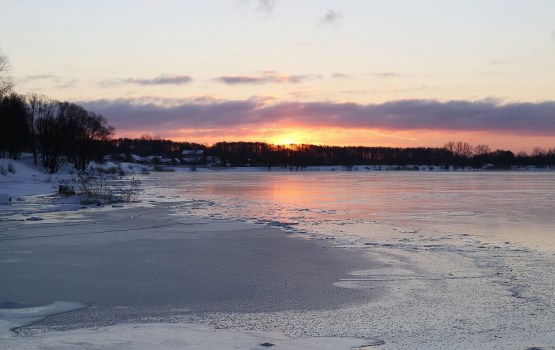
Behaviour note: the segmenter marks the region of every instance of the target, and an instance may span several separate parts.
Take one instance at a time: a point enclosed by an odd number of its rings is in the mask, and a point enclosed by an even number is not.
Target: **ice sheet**
[[[31,307],[17,307],[17,305],[10,305],[10,308],[0,308],[0,337],[5,338],[13,334],[11,331],[17,328],[31,325],[49,316],[62,313],[73,311],[87,307],[87,305],[79,302],[56,301],[48,305]]]
[[[361,289],[383,287],[388,289],[390,297],[370,303],[327,312],[323,311],[186,315],[173,318],[172,322],[211,324],[217,328],[259,333],[279,331],[288,337],[347,336],[385,340],[380,349],[461,349],[470,348],[493,349],[552,349],[555,345],[555,317],[553,231],[554,174],[423,174],[344,174],[256,174],[177,174],[153,174],[147,182],[146,204],[172,214],[172,220],[194,216],[205,219],[236,220],[278,227],[293,234],[315,239],[331,239],[337,249],[361,249],[383,265],[378,269],[353,271],[349,277],[336,281],[335,287]],[[45,329],[31,326],[29,344],[33,344],[35,333]],[[162,321],[153,318],[135,320],[142,323]]]

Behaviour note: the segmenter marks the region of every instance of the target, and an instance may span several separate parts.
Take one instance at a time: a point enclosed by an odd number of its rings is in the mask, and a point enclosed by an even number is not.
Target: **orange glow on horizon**
[[[294,130],[278,131],[278,134],[272,136],[268,139],[269,143],[276,145],[288,147],[299,144],[304,144],[309,143],[310,137],[308,137],[299,129],[292,129]]]
[[[201,130],[191,129],[167,130],[119,130],[114,137],[139,138],[146,133],[156,138],[168,139],[179,142],[191,142],[203,144],[209,146],[219,142],[261,142],[288,147],[295,145],[305,144],[339,146],[428,147],[443,147],[448,141],[464,141],[472,145],[487,144],[494,150],[499,149],[510,150],[514,152],[524,151],[529,152],[537,146],[549,149],[555,146],[555,137],[543,136],[529,136],[483,132],[463,132],[428,130],[386,130],[368,129],[286,127],[278,129]]]

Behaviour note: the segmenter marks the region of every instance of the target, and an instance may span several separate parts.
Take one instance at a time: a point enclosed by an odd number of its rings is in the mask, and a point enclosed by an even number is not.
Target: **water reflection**
[[[403,227],[407,231],[424,230],[441,234],[464,234],[477,235],[500,242],[511,240],[551,249],[555,248],[554,229],[555,173],[495,173],[491,172],[477,173],[355,172],[259,172],[255,173],[192,173],[162,174],[152,180],[165,182],[164,188],[181,197],[208,200],[217,204],[199,213],[213,217],[252,219],[256,221],[296,223],[296,228],[327,234],[363,234],[376,231],[368,226],[376,221]]]

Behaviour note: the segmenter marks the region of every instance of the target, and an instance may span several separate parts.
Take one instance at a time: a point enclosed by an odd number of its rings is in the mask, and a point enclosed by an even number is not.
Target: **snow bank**
[[[12,197],[12,203],[18,196],[23,196],[50,193],[54,192],[53,185],[57,183],[58,179],[66,178],[67,174],[62,173],[58,175],[51,175],[47,174],[39,167],[34,165],[32,161],[24,160],[18,160],[0,159],[0,166],[12,168],[13,172],[8,172],[4,175],[0,175],[0,193],[6,194]]]
[[[361,339],[342,337],[319,337],[291,339],[280,333],[259,333],[217,329],[207,326],[191,324],[150,323],[152,324],[120,324],[112,326],[94,329],[84,329],[56,332],[26,336],[16,336],[3,340],[7,348],[48,350],[49,349],[124,349],[147,350],[155,349],[164,350],[182,349],[197,350],[254,349],[296,350],[300,349],[311,350],[371,349],[383,342],[371,339]]]
[[[0,204],[10,204],[5,202],[4,196],[12,197],[12,202],[21,196],[26,196],[53,193],[57,191],[59,183],[68,180],[78,173],[70,164],[64,164],[56,174],[48,174],[43,167],[34,164],[32,159],[28,156],[23,155],[21,160],[13,160],[0,158],[0,166],[5,170],[0,177]],[[109,162],[101,163],[91,162],[88,169],[106,173],[112,172],[117,175],[121,174],[128,175],[148,173],[150,169],[142,165],[130,163],[121,163]],[[7,171],[8,167],[11,171]]]

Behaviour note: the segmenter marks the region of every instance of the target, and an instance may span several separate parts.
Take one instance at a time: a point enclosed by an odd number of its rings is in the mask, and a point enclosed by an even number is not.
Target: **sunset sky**
[[[106,117],[117,130],[117,136],[138,136],[145,133],[164,138],[205,143],[233,140],[346,145],[415,146],[441,146],[450,140],[489,144],[493,148],[530,151],[534,147],[555,148],[555,0],[541,0],[205,0],[189,1],[167,0],[0,0],[0,50],[10,58],[17,92],[37,92],[56,99],[73,101]]]

